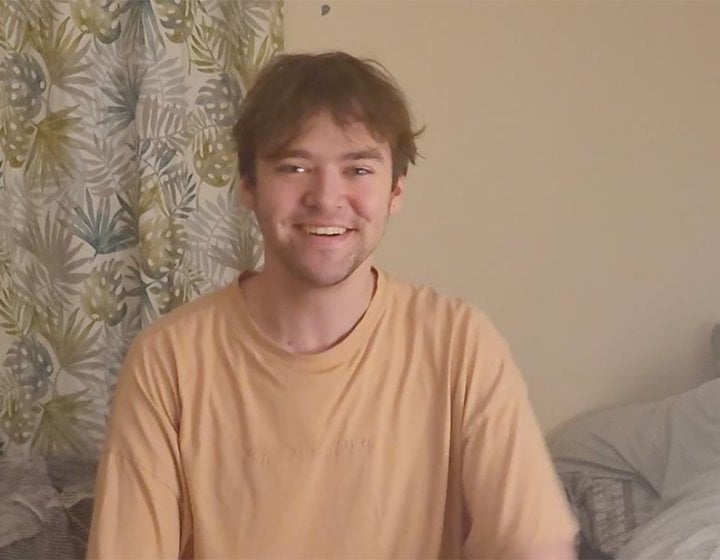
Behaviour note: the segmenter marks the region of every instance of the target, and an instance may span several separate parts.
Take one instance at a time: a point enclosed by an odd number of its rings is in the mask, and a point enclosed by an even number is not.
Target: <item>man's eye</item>
[[[368,175],[374,173],[370,169],[362,167],[354,167],[350,172],[354,175]]]
[[[288,164],[283,164],[278,167],[278,172],[294,174],[299,173],[305,173],[308,171],[306,167],[298,165]]]

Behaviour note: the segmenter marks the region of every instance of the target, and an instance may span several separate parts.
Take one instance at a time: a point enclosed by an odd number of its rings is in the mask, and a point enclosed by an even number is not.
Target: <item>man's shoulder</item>
[[[192,339],[206,329],[228,324],[238,311],[237,299],[240,295],[240,291],[236,289],[237,281],[224,286],[215,288],[157,318],[142,330],[137,337],[138,341],[149,340],[154,342],[169,337],[179,341]]]
[[[388,290],[392,305],[410,315],[428,320],[435,321],[457,323],[472,323],[481,328],[493,329],[493,325],[488,315],[473,303],[462,297],[446,293],[431,285],[419,283],[388,277]]]
[[[389,280],[389,292],[391,296],[390,313],[386,320],[386,328],[390,329],[395,337],[404,337],[413,344],[412,348],[425,352],[457,381],[478,376],[490,384],[497,367],[508,353],[507,344],[489,316],[467,299],[454,295],[449,295],[432,286],[404,281]]]

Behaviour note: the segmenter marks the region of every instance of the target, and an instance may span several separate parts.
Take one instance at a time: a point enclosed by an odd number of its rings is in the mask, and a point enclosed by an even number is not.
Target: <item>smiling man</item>
[[[241,285],[252,315],[262,328],[288,350],[303,353],[319,352],[332,346],[339,340],[332,333],[344,336],[366,310],[375,287],[371,256],[380,240],[390,213],[399,208],[403,192],[403,177],[393,178],[391,150],[387,142],[376,139],[360,121],[337,124],[342,117],[327,109],[319,109],[307,118],[297,136],[269,152],[261,151],[252,174],[245,178],[242,193],[245,203],[254,211],[265,241],[265,264],[261,272],[244,280]],[[349,306],[347,314],[340,310]]]
[[[242,274],[237,282],[172,312],[144,331],[134,342],[121,373],[105,451],[100,465],[89,555],[93,558],[543,558],[572,559],[576,526],[559,487],[521,377],[502,338],[483,314],[457,299],[445,297],[431,289],[398,282],[373,266],[373,256],[390,215],[401,207],[407,169],[416,157],[415,136],[404,98],[389,76],[376,64],[341,53],[279,56],[263,71],[243,102],[235,132],[239,152],[242,200],[254,211],[265,240],[265,261],[261,272]]]

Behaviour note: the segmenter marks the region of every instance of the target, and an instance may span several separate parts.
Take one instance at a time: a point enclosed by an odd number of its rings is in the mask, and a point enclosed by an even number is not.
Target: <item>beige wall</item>
[[[708,334],[720,317],[720,2],[586,2],[334,1],[328,14],[321,17],[321,1],[286,0],[286,51],[340,49],[380,59],[395,75],[409,97],[418,120],[428,128],[419,145],[426,158],[410,172],[405,209],[392,224],[379,256],[379,263],[397,276],[434,285],[445,292],[462,295],[488,312],[508,339],[527,380],[540,419],[547,430],[579,412],[612,403],[651,398],[689,387],[711,375]]]

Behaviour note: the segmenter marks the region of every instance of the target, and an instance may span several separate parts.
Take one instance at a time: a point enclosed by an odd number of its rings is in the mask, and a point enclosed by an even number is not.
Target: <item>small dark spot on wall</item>
[[[321,15],[324,16],[328,14],[330,10],[330,6],[327,4],[323,4],[321,7]]]

